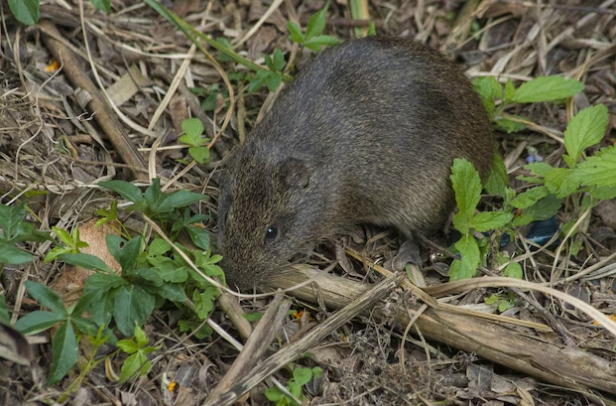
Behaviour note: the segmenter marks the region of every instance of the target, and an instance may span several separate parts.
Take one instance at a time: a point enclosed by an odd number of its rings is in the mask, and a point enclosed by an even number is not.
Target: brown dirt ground
[[[610,145],[616,138],[616,58],[616,1],[564,0],[548,5],[540,1],[372,0],[364,2],[380,33],[416,38],[457,58],[473,77],[489,74],[520,82],[540,75],[581,73],[585,88],[568,107],[549,103],[533,104],[511,112],[526,116],[546,130],[526,130],[510,135],[499,134],[499,145],[511,172],[511,186],[518,188],[525,186],[515,179],[529,154],[535,151],[552,164],[558,164],[564,149],[545,132],[562,133],[572,112],[603,102],[611,113],[608,133],[601,146]],[[233,147],[240,132],[249,132],[268,97],[265,87],[251,96],[233,81],[234,93],[242,95],[233,112],[226,109],[223,93],[218,93],[214,109],[204,113],[199,107],[206,97],[193,95],[187,88],[226,89],[220,74],[203,54],[194,51],[186,37],[140,0],[112,0],[112,13],[104,15],[85,2],[82,16],[77,0],[45,1],[40,14],[78,54],[76,68],[94,81],[89,57],[122,116],[112,110],[113,117],[141,157],[160,178],[171,179],[185,168],[186,149],[175,148],[182,120],[193,115],[203,119],[209,136],[220,130],[228,113],[231,120],[212,149],[212,164],[193,167],[177,179],[170,189],[188,188],[214,197],[199,208],[215,219],[216,184],[211,180],[217,161]],[[64,73],[71,67],[55,70],[40,27],[25,28],[9,18],[5,1],[1,38],[0,76],[3,96],[0,100],[0,185],[5,203],[29,191],[30,220],[45,231],[55,224],[68,229],[88,223],[95,209],[108,207],[113,197],[91,186],[101,179],[132,179],[131,170],[143,177],[149,167],[138,169],[122,160],[119,146],[84,106],[88,99]],[[314,357],[297,362],[306,366],[320,365],[327,372],[322,379],[307,386],[307,404],[382,405],[427,404],[536,404],[564,405],[616,403],[615,394],[595,392],[590,398],[582,386],[577,390],[555,387],[467,352],[418,337],[401,348],[402,333],[371,319],[356,319],[330,334],[310,351]],[[223,335],[215,333],[202,341],[179,332],[176,312],[168,308],[156,311],[144,326],[151,343],[163,346],[153,357],[153,367],[147,377],[119,386],[108,370],[119,371],[126,356],[116,355],[87,373],[79,389],[66,400],[73,405],[201,405],[239,354]],[[240,41],[272,6],[273,0],[177,1],[164,0],[165,4],[206,35]],[[78,368],[52,388],[43,386],[50,361],[50,346],[45,334],[41,344],[32,346],[35,360],[31,369],[0,361],[0,405],[32,405],[56,402],[80,372]],[[287,58],[298,51],[287,38],[286,22],[291,18],[305,26],[310,16],[325,4],[317,0],[285,0],[237,50],[250,59],[263,64],[262,55],[280,47]],[[584,314],[541,295],[535,298],[564,325],[566,333],[537,334],[541,339],[592,352],[614,364],[616,339],[599,331]],[[578,255],[561,264],[576,272],[616,251],[616,218],[614,201],[605,202],[592,212],[574,239],[583,245]],[[66,291],[77,281],[62,277],[59,267],[38,261],[25,267],[5,267],[1,274],[0,289],[12,311],[22,315],[37,309],[36,303],[23,296],[23,283],[29,278]],[[571,282],[559,287],[609,315],[616,313],[616,299],[613,272],[607,272],[598,277]],[[294,309],[308,309],[312,316],[288,318],[269,351],[274,352],[292,335],[295,339],[329,314],[321,307],[295,301]],[[346,39],[366,22],[350,19],[349,0],[332,0],[325,33]],[[484,304],[484,298],[507,289],[481,288],[450,298],[449,304],[478,308],[495,314],[497,309]],[[523,264],[529,281],[549,280],[554,250],[528,258]],[[371,259],[389,258],[396,244],[386,235],[372,241]],[[511,317],[545,321],[520,297],[506,314]],[[326,243],[311,260],[322,269],[342,255]],[[217,307],[211,319],[236,339],[241,339],[228,317]],[[264,384],[259,384],[239,404],[271,404],[263,397]],[[244,311],[265,311],[270,300],[242,301]],[[353,278],[363,272],[361,263],[348,259],[342,262]],[[604,50],[607,57],[579,70],[594,55]],[[445,280],[437,272],[426,274],[429,285]],[[567,207],[558,216],[559,224],[572,220]],[[296,66],[300,68],[311,56],[300,52]],[[284,369],[273,375],[283,383],[290,377]],[[224,61],[223,68],[230,74],[234,64]],[[373,235],[361,235],[352,240],[364,242]],[[41,261],[49,245],[37,252]],[[170,393],[168,382],[178,383]],[[189,52],[195,55],[184,67]],[[214,220],[205,227],[214,230]]]

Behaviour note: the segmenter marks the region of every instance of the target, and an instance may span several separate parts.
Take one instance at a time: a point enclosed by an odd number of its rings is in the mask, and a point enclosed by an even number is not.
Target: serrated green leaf
[[[522,279],[523,275],[523,271],[521,266],[518,262],[514,262],[512,263],[511,263],[504,269],[503,274],[504,276],[517,279]]]
[[[27,25],[32,26],[38,23],[39,18],[40,14],[40,6],[38,0],[8,0],[9,7],[11,11],[17,20],[23,24]]]
[[[181,126],[184,133],[190,136],[194,136],[200,138],[204,131],[204,127],[202,121],[198,118],[189,118],[182,121]]]
[[[48,329],[56,324],[65,320],[66,316],[63,314],[44,311],[33,311],[18,319],[14,326],[17,330],[26,335],[31,334],[37,334]]]
[[[563,157],[569,166],[573,168],[577,163],[582,155],[584,150],[600,142],[604,135],[608,124],[608,115],[607,106],[601,105],[591,106],[586,108],[574,116],[568,124],[565,131],[564,140],[565,146],[568,154]]]
[[[119,380],[119,383],[123,383],[127,381],[138,373],[143,371],[144,366],[148,365],[149,370],[149,361],[145,355],[140,352],[136,352],[128,357],[123,363]]]
[[[469,225],[471,228],[479,232],[485,232],[491,230],[495,230],[500,228],[504,226],[508,223],[513,219],[513,214],[506,212],[483,212],[476,215],[470,220]]]
[[[111,9],[110,6],[110,0],[90,0],[90,1],[98,10],[103,12],[105,13],[109,13]]]
[[[130,183],[123,181],[111,180],[113,181],[109,181],[101,182],[97,185],[109,189],[119,194],[123,198],[134,203],[138,203],[143,201],[144,199],[143,195],[140,189],[136,186]]]
[[[534,162],[528,164],[523,167],[528,170],[529,170],[534,174],[541,177],[545,177],[550,170],[554,168],[549,164],[545,162]]]
[[[565,168],[552,168],[545,177],[545,184],[550,192],[559,198],[564,198],[576,192],[579,186],[579,181],[576,181],[573,175],[574,174],[573,170]]]
[[[30,296],[40,304],[56,313],[68,315],[67,311],[61,298],[50,288],[40,283],[32,281],[26,281],[25,286]]]
[[[616,145],[607,148],[603,148],[593,156],[588,157],[585,161],[579,163],[573,171],[572,181],[579,182],[585,186],[600,188],[611,188],[616,187]]]
[[[480,261],[480,257],[479,248],[475,239],[472,235],[468,234],[463,236],[459,241],[455,243],[455,247],[460,253],[463,259],[459,260],[454,260],[449,271],[450,280],[454,281],[456,280],[472,278],[475,274]]]
[[[198,163],[202,165],[209,163],[210,159],[210,151],[208,147],[204,146],[200,146],[198,147],[191,147],[188,151],[190,156]]]
[[[202,291],[195,290],[193,293],[193,300],[198,317],[202,320],[205,320],[209,315],[213,309],[215,300],[219,293],[218,289],[214,287],[207,287]]]
[[[117,346],[124,352],[128,354],[132,354],[138,351],[139,347],[135,341],[130,339],[126,339],[118,341]]]
[[[591,196],[597,199],[602,200],[606,200],[615,199],[616,197],[616,187],[605,187],[601,188],[592,188],[590,191]]]
[[[282,71],[285,65],[284,56],[283,52],[278,48],[276,48],[273,54],[273,70],[276,71]]]
[[[506,168],[503,159],[499,153],[495,153],[493,156],[491,170],[485,183],[484,186],[486,190],[489,194],[503,196],[508,185],[508,177]]]
[[[483,105],[492,120],[494,115],[495,103],[494,99],[502,97],[502,87],[494,77],[490,76],[485,76],[474,79],[473,83],[475,90],[479,95],[481,99]]]
[[[478,203],[480,199],[481,189],[481,183],[479,175],[470,162],[464,159],[456,158],[453,165],[451,178],[457,205],[459,211],[454,218],[454,225],[462,234],[468,234],[468,223],[473,216]]]
[[[534,220],[546,220],[553,217],[559,211],[562,204],[562,200],[553,195],[550,195],[546,197],[539,200],[535,204],[524,210],[523,215],[529,216]]]
[[[101,259],[95,256],[88,254],[80,253],[75,254],[63,254],[58,256],[59,260],[68,264],[85,268],[86,269],[99,271],[111,273],[112,271]]]
[[[580,92],[584,89],[584,85],[580,82],[576,80],[557,76],[546,76],[534,78],[530,81],[524,83],[516,90],[515,95],[512,101],[519,103],[532,103],[553,101],[570,97]]]
[[[517,195],[510,203],[514,207],[520,209],[524,209],[529,207],[533,205],[538,201],[543,198],[549,195],[548,187],[544,186],[537,186]]]
[[[47,385],[50,386],[56,383],[63,378],[76,363],[79,349],[72,323],[63,323],[57,330],[52,339],[52,360]]]

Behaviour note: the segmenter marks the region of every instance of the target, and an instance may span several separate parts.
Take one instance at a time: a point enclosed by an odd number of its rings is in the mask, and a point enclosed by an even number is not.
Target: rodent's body
[[[271,110],[255,128],[246,144],[237,151],[230,164],[221,189],[219,212],[219,245],[223,252],[224,267],[230,286],[251,287],[276,274],[280,266],[294,254],[311,247],[320,239],[329,237],[355,223],[371,223],[384,226],[393,226],[409,238],[414,233],[430,234],[443,224],[453,207],[453,193],[449,176],[454,158],[461,157],[470,160],[483,176],[489,170],[493,152],[493,136],[488,116],[470,82],[459,69],[436,51],[412,41],[398,38],[369,37],[350,41],[323,52],[281,93]]]

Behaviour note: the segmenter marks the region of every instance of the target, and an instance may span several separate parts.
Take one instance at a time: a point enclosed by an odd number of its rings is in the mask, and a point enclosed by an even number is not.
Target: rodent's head
[[[253,152],[244,147],[234,158],[230,164],[222,185],[218,213],[218,243],[223,255],[222,266],[225,272],[229,286],[244,289],[252,288],[281,270],[282,267],[291,256],[307,246],[309,232],[307,228],[308,222],[302,217],[305,200],[302,196],[307,190],[313,172],[309,164],[301,160],[288,158],[281,162],[273,163],[256,158]]]

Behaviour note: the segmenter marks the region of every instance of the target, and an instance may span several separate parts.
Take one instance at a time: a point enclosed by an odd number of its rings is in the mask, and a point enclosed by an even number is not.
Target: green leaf
[[[50,386],[56,383],[65,376],[77,361],[79,348],[72,323],[68,322],[61,325],[52,338],[52,360],[47,385]]]
[[[210,235],[208,231],[204,229],[194,226],[188,226],[184,228],[188,233],[193,243],[202,250],[206,250],[210,249]]]
[[[282,400],[285,396],[284,395],[279,389],[275,387],[267,388],[264,392],[264,394],[269,401],[274,402],[278,402]]]
[[[149,245],[147,249],[148,255],[152,256],[157,255],[163,255],[171,250],[171,246],[166,240],[157,237],[152,240]]]
[[[563,156],[569,167],[574,168],[582,155],[584,150],[600,142],[604,135],[608,124],[608,111],[606,106],[601,104],[594,106],[588,107],[574,116],[568,124],[565,131],[564,140],[565,145],[568,155]]]
[[[500,154],[496,152],[493,154],[491,170],[485,183],[484,186],[486,190],[489,194],[503,196],[508,185],[508,177],[506,168],[503,159]]]
[[[595,198],[601,200],[606,200],[615,199],[616,197],[616,187],[605,187],[601,188],[594,188],[590,190],[590,194]]]
[[[462,257],[462,260],[454,260],[449,271],[450,280],[454,281],[456,280],[472,278],[475,274],[480,261],[480,257],[479,248],[475,239],[472,235],[468,234],[463,236],[459,241],[455,243],[455,247],[460,253]]]
[[[25,284],[26,289],[32,298],[36,300],[38,303],[54,312],[61,314],[68,315],[62,300],[52,289],[40,283],[32,281],[26,281]]]
[[[97,273],[89,276],[85,283],[84,288],[84,294],[90,295],[99,294],[106,292],[119,287],[128,283],[122,278],[113,273],[107,274]]]
[[[123,383],[125,382],[139,372],[141,376],[143,373],[143,369],[149,370],[150,366],[150,362],[144,354],[140,352],[136,352],[127,358],[123,363],[119,380],[119,383]]]
[[[23,334],[37,334],[48,329],[56,324],[65,320],[67,315],[43,311],[33,311],[20,318],[15,324],[14,327]]]
[[[32,26],[38,23],[40,10],[39,0],[8,0],[9,7],[11,11],[17,20],[22,23],[26,25]]]
[[[113,272],[101,259],[95,256],[88,254],[80,253],[75,254],[65,254],[59,255],[58,259],[63,262],[72,265],[85,268],[86,269],[111,273]]]
[[[16,204],[11,206],[7,206],[3,204],[0,204],[0,226],[4,232],[4,236],[3,239],[11,243],[19,227],[19,225],[23,220],[25,216],[26,212],[24,203],[20,204]]]
[[[194,137],[200,138],[204,131],[204,127],[202,121],[198,118],[189,118],[182,121],[181,127],[185,134]]]
[[[495,230],[500,228],[504,226],[508,223],[513,219],[513,214],[506,212],[499,211],[497,212],[483,212],[476,215],[470,220],[469,225],[470,227],[479,232],[485,232],[491,230]]]
[[[198,147],[191,147],[188,151],[191,157],[200,164],[205,164],[209,163],[210,159],[210,149],[205,146],[202,146]]]
[[[306,39],[310,39],[322,33],[325,27],[326,21],[326,14],[329,3],[325,3],[327,4],[320,10],[311,16],[308,23],[306,31]]]
[[[502,97],[502,87],[499,83],[494,77],[490,76],[485,76],[474,79],[473,83],[475,90],[480,96],[484,107],[491,117],[493,116],[495,104],[494,99]]]
[[[165,283],[157,290],[157,294],[162,297],[170,301],[174,302],[181,303],[187,300],[186,294],[184,290],[181,285],[169,283]]]
[[[204,200],[208,199],[208,196],[186,190],[181,190],[174,193],[167,196],[167,197],[158,208],[158,213],[165,213],[170,212],[176,209]]]
[[[138,326],[135,327],[135,332],[134,337],[137,343],[140,347],[143,347],[147,345],[149,341],[144,331]]]
[[[113,315],[120,332],[126,336],[132,336],[134,333],[135,323],[141,327],[147,318],[152,314],[155,306],[155,298],[140,287],[130,286],[121,286],[115,300]]]
[[[273,72],[272,73],[271,71],[266,80],[266,84],[270,92],[275,92],[279,86],[282,80],[282,74]]]
[[[549,195],[537,201],[535,204],[524,210],[523,215],[528,215],[534,220],[546,220],[552,218],[559,211],[562,204],[562,200],[553,195]]]
[[[144,198],[142,193],[140,189],[136,186],[130,183],[123,181],[114,180],[101,182],[97,185],[109,189],[117,193],[126,200],[136,203],[143,202]]]
[[[467,234],[469,230],[468,223],[473,216],[478,203],[480,199],[481,189],[481,183],[479,175],[470,162],[464,159],[456,158],[453,165],[451,179],[459,212],[455,216],[453,222],[455,227],[463,234]]]
[[[512,263],[511,263],[504,269],[503,274],[504,276],[517,279],[522,279],[523,275],[523,271],[521,266],[518,262],[514,262]]]
[[[537,186],[517,195],[510,203],[514,207],[520,209],[525,209],[533,205],[538,201],[543,198],[549,195],[548,187],[544,186]]]
[[[484,299],[485,304],[491,305],[489,304],[494,304],[498,303],[499,299],[498,295],[494,294],[491,295],[491,296]]]
[[[31,254],[21,249],[16,247],[11,243],[9,243],[3,240],[0,240],[0,263],[7,264],[18,265],[32,261],[36,258]]]
[[[530,170],[533,174],[541,177],[545,177],[550,170],[554,168],[549,164],[545,162],[534,162],[528,164],[524,166],[525,169]]]
[[[207,287],[202,291],[195,290],[193,293],[193,300],[198,317],[202,320],[206,319],[214,308],[214,302],[216,298],[219,293],[218,289],[214,287]]]
[[[563,198],[567,197],[576,192],[579,186],[579,181],[576,181],[574,175],[574,170],[563,168],[552,168],[545,177],[545,183],[550,193],[554,194],[556,197]]]
[[[139,349],[139,345],[133,340],[129,339],[126,339],[118,341],[117,346],[119,348],[124,352],[128,354],[132,354],[138,351]]]
[[[336,38],[328,35],[321,35],[305,41],[304,45],[311,50],[316,52],[320,51],[323,46],[335,46],[341,42]]]
[[[507,118],[499,118],[496,122],[498,129],[505,132],[509,134],[527,129],[527,125],[521,122]]]
[[[298,385],[303,386],[309,382],[311,380],[312,376],[312,370],[309,368],[300,367],[296,367],[293,371],[293,377]]]
[[[258,321],[263,317],[264,313],[262,312],[254,312],[252,313],[243,313],[243,317],[250,322],[254,322]]]
[[[573,170],[572,181],[581,183],[586,186],[601,188],[609,188],[616,187],[616,145],[607,148],[603,148],[593,156],[588,157],[586,160],[578,164],[576,168]]]
[[[291,21],[288,21],[287,26],[288,29],[291,34],[289,37],[290,40],[297,43],[302,44],[304,41],[304,37],[302,32],[299,26],[295,23]]]
[[[127,241],[120,237],[112,234],[108,234],[106,239],[108,249],[111,254],[121,266],[123,272],[129,272],[134,269],[139,255],[141,251],[141,236],[138,236]]]
[[[90,0],[90,1],[98,10],[103,12],[105,13],[109,13],[111,9],[110,6],[110,0]]]
[[[532,103],[553,101],[570,97],[580,92],[584,89],[584,85],[580,82],[576,80],[557,76],[545,76],[543,77],[538,77],[530,81],[524,83],[516,90],[515,95],[512,101],[519,103]]]

